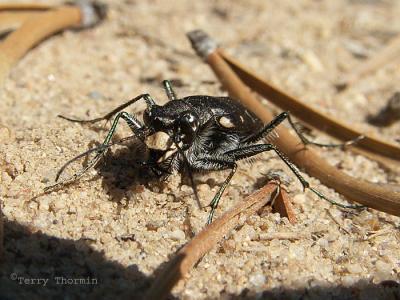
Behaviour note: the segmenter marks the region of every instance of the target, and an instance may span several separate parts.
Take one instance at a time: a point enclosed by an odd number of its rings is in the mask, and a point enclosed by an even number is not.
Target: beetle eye
[[[181,130],[183,131],[182,133],[186,134],[184,133],[196,132],[198,127],[198,118],[192,113],[186,113],[181,117],[179,122],[180,124]]]
[[[189,147],[193,140],[195,136],[198,129],[199,123],[198,118],[195,114],[191,113],[186,113],[182,115],[176,123],[176,132],[178,135],[179,140],[183,142],[184,146],[184,148]]]

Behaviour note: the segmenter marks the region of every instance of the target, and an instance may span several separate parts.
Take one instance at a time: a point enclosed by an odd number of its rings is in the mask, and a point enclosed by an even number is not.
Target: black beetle
[[[187,167],[193,185],[192,171],[217,170],[231,169],[231,171],[210,203],[211,210],[207,224],[211,223],[215,210],[224,191],[237,169],[237,161],[248,158],[263,152],[273,150],[286,164],[293,172],[301,183],[304,189],[308,188],[325,200],[342,207],[353,207],[336,203],[311,187],[299,172],[298,168],[285,157],[274,144],[263,142],[281,122],[282,123],[286,118],[304,143],[326,146],[308,141],[297,129],[292,121],[288,112],[281,113],[269,123],[265,124],[253,113],[234,100],[228,97],[190,96],[178,99],[169,80],[162,81],[169,100],[164,106],[158,106],[149,94],[142,94],[115,109],[103,117],[90,120],[78,120],[59,116],[70,121],[84,123],[92,123],[109,119],[116,115],[110,130],[101,146],[83,153],[78,158],[93,151],[97,152],[95,156],[84,169],[67,179],[46,188],[47,191],[76,180],[97,163],[111,143],[112,138],[120,119],[125,120],[136,137],[152,151],[146,164],[160,177],[169,175],[174,171],[182,172]],[[143,114],[143,124],[134,116],[122,110],[143,98],[147,105],[147,107]],[[150,138],[160,134],[166,139],[157,147]],[[65,164],[58,173],[56,181],[66,166]]]

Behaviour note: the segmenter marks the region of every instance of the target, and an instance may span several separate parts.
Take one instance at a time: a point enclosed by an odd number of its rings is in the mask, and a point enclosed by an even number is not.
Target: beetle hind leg
[[[351,145],[355,144],[361,140],[364,139],[364,135],[361,135],[355,138],[342,143],[336,143],[338,144],[331,143],[327,144],[314,142],[308,139],[301,131],[296,125],[293,121],[289,113],[287,113],[287,118],[290,125],[296,133],[296,134],[301,140],[304,145],[308,145],[309,144],[324,148],[344,148]]]
[[[276,127],[280,125],[283,121],[287,119],[290,125],[293,129],[304,145],[313,145],[321,147],[329,147],[331,148],[336,147],[343,148],[354,144],[364,138],[362,135],[351,140],[347,141],[343,143],[333,144],[324,144],[311,141],[306,137],[296,125],[293,121],[289,113],[290,112],[283,112],[275,117],[271,122],[267,124],[259,131],[254,134],[247,137],[240,142],[245,144],[249,144],[254,143],[258,141],[272,133]]]
[[[290,169],[295,175],[301,183],[304,190],[308,188],[310,190],[320,198],[327,201],[333,205],[343,208],[350,209],[358,209],[363,208],[363,206],[357,205],[348,205],[342,204],[330,199],[314,188],[310,186],[308,182],[301,174],[299,170],[275,145],[271,144],[255,144],[253,145],[245,146],[241,148],[229,151],[224,154],[231,156],[233,156],[235,160],[239,160],[247,158],[258,154],[267,151],[274,151],[280,158]]]

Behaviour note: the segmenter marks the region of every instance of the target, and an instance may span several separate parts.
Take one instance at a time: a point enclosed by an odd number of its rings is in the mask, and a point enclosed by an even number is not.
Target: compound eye
[[[185,146],[189,146],[195,137],[199,124],[198,118],[195,114],[191,113],[186,113],[180,117],[178,122],[177,125],[177,131],[179,138],[183,143]]]
[[[143,114],[143,120],[145,124],[146,125],[156,130],[157,132],[161,127],[162,129],[162,124],[163,126],[161,119],[155,114],[154,114],[152,110],[148,109],[146,109]]]
[[[161,130],[165,129],[164,123],[163,123],[162,119],[158,117],[153,117],[151,121],[153,129],[156,131],[163,131]]]
[[[198,128],[198,118],[192,113],[185,113],[180,119],[180,126],[183,134],[188,134],[192,132],[196,132]]]

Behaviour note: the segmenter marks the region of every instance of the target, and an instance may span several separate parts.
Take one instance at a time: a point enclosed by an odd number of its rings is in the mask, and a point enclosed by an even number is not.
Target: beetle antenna
[[[164,88],[169,100],[172,101],[177,99],[176,93],[174,92],[171,81],[167,80],[162,81]]]
[[[148,94],[144,94],[144,96],[143,97],[149,109],[151,109],[155,104],[156,106],[156,104],[152,97]]]
[[[61,118],[67,120],[71,122],[82,123],[95,123],[104,120],[109,120],[115,115],[119,112],[143,98],[149,108],[151,108],[154,104],[155,106],[155,102],[149,94],[141,94],[134,98],[119,106],[113,110],[102,117],[94,118],[96,119],[85,120],[81,120],[64,116],[63,115],[59,115],[57,116]]]

